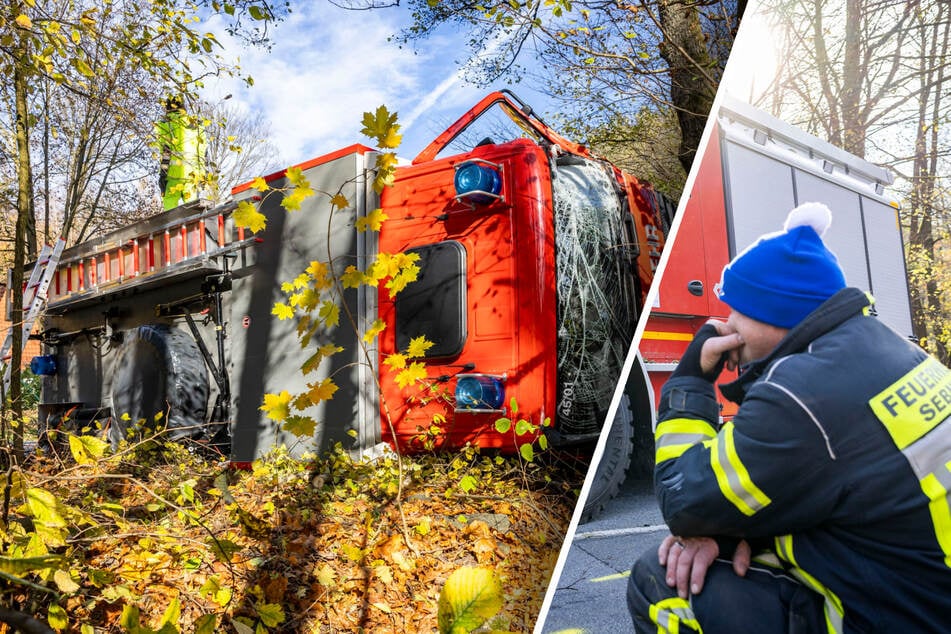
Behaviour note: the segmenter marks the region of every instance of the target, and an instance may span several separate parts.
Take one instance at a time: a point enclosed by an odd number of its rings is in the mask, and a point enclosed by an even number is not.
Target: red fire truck
[[[358,453],[385,441],[412,451],[435,419],[441,422],[436,446],[453,449],[467,442],[508,450],[535,437],[497,433],[494,423],[516,402],[521,416],[553,423],[544,431],[551,445],[590,443],[597,439],[663,246],[665,222],[674,206],[649,186],[557,134],[511,93],[492,93],[472,108],[410,163],[398,168],[395,183],[378,196],[372,188],[375,151],[362,145],[350,146],[297,166],[316,191],[342,191],[350,207],[333,211],[325,195],[308,198],[297,213],[281,208],[285,171],[266,177],[273,190],[256,203],[268,226],[257,235],[236,227],[232,216],[238,202],[259,195],[250,185],[235,188],[233,202],[213,209],[185,205],[65,250],[52,280],[41,335],[45,348],[41,419],[52,425],[104,422],[116,441],[136,422],[162,412],[173,436],[227,441],[233,462],[248,462],[281,443],[296,453],[324,450],[338,441]],[[271,313],[274,303],[283,299],[280,288],[316,260],[365,270],[378,253],[417,253],[419,278],[393,298],[383,287],[340,288],[342,300],[358,327],[327,327],[302,350],[293,320],[281,321]],[[306,383],[332,376],[340,391],[309,413],[320,422],[312,438],[299,438],[266,419],[260,408],[265,393],[306,391]],[[435,344],[425,355],[427,379],[401,390],[380,362],[422,335]],[[305,378],[300,368],[316,346],[330,341],[345,348]],[[379,207],[389,216],[378,233],[356,231],[357,221]],[[363,354],[363,335],[379,317],[387,327]]]
[[[766,233],[780,230],[789,211],[805,201],[825,202],[833,212],[833,222],[824,239],[842,266],[849,284],[872,292],[879,319],[909,338],[913,334],[902,238],[898,217],[898,205],[885,190],[893,181],[892,173],[850,154],[743,103],[727,98],[719,109],[709,142],[705,149],[678,228],[673,235],[661,281],[651,295],[651,309],[628,384],[650,381],[655,399],[695,333],[711,317],[726,319],[730,310],[712,292],[724,267],[736,253]],[[609,478],[622,479],[625,452],[618,449],[630,426],[613,427],[605,450],[606,472],[596,474],[600,484],[590,493],[586,506],[589,512],[601,507],[620,482],[606,482]],[[642,476],[652,471],[654,410],[651,405],[649,417],[635,422],[636,467]],[[724,399],[722,413],[727,418],[736,410]]]

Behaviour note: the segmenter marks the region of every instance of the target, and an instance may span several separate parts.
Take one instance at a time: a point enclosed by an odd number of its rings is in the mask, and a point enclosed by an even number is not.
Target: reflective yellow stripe
[[[643,331],[642,339],[673,341],[692,341],[695,335],[693,334],[673,332],[663,331]]]
[[[771,502],[770,498],[753,483],[745,466],[737,454],[734,442],[734,427],[732,422],[728,422],[723,427],[720,433],[710,445],[711,465],[716,476],[719,487],[723,495],[741,511],[744,515],[751,516],[766,507]]]
[[[674,418],[659,423],[655,432],[655,441],[667,434],[673,433],[680,434],[694,434],[706,438],[712,438],[716,436],[716,432],[712,426],[707,422],[700,419]]]
[[[664,421],[658,425],[655,434],[655,443],[656,449],[655,460],[658,464],[666,460],[680,457],[685,451],[694,445],[706,439],[715,437],[716,433],[711,425],[705,421],[694,419],[678,418]]]
[[[689,443],[687,444],[683,444],[671,445],[663,447],[658,447],[655,454],[655,463],[658,464],[668,460],[678,458],[689,449],[694,446],[695,443]]]
[[[680,624],[690,627],[697,634],[702,634],[702,629],[693,612],[687,600],[676,597],[671,597],[651,605],[649,609],[649,618],[658,626],[657,634],[680,634]]]
[[[951,487],[951,461],[946,460],[951,451],[951,371],[935,359],[930,357],[900,379],[870,400],[869,404],[913,470],[927,499],[936,539],[943,554],[945,565],[951,568],[951,505],[948,500]]]
[[[951,504],[949,504],[949,495],[948,488],[943,485],[935,473],[931,473],[920,481],[922,488],[929,499],[929,507],[937,538],[941,548],[945,555],[944,559],[946,566],[951,567]],[[951,460],[944,465],[946,472],[951,473]]]
[[[843,633],[844,608],[840,598],[814,577],[799,566],[796,561],[793,549],[793,540],[792,535],[783,535],[775,538],[774,542],[777,555],[794,567],[789,572],[805,585],[825,598],[824,605],[824,614],[828,634],[839,634]]]

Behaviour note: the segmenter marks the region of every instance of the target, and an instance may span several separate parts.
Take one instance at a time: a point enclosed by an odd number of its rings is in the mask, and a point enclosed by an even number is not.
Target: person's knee
[[[652,604],[671,595],[674,591],[666,585],[666,570],[659,562],[655,551],[648,551],[636,561],[632,568],[628,582],[627,597],[628,607],[636,624],[639,618],[649,621],[649,611]]]

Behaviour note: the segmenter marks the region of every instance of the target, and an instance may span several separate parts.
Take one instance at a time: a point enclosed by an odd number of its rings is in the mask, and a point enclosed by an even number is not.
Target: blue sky
[[[447,29],[424,41],[402,49],[389,39],[409,20],[409,11],[402,7],[370,11],[346,11],[321,0],[293,3],[293,13],[274,30],[274,45],[270,52],[244,48],[239,57],[241,67],[254,78],[254,86],[248,89],[235,80],[223,80],[208,86],[206,96],[211,102],[231,93],[230,105],[264,112],[272,126],[271,140],[280,148],[285,164],[297,163],[356,142],[368,142],[359,132],[362,113],[383,104],[399,113],[404,139],[398,154],[411,159],[440,132],[490,90],[506,87],[502,81],[489,88],[474,87],[460,78],[459,69],[469,56],[464,37]],[[520,84],[515,93],[541,113],[547,111],[548,99]],[[225,36],[218,35],[228,51],[241,50]]]

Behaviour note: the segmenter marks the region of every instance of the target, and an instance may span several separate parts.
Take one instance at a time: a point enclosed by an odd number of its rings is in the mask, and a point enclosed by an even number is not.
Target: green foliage
[[[36,375],[28,368],[24,368],[21,375],[21,383],[22,387],[21,396],[23,408],[27,410],[35,408],[39,402],[42,378]]]
[[[513,425],[512,419],[508,417],[501,417],[495,421],[494,427],[496,431],[501,434],[513,433],[515,443],[518,447],[520,457],[527,463],[533,462],[536,456],[535,451],[535,444],[543,451],[548,449],[548,441],[542,429],[551,426],[551,419],[546,417],[540,424],[535,424],[526,418],[518,418]],[[513,417],[519,413],[519,408],[516,399],[512,398],[509,405],[509,409]],[[526,442],[519,439],[525,435],[530,439]]]
[[[557,118],[570,136],[584,140],[589,149],[640,179],[648,182],[658,190],[675,200],[680,197],[686,178],[686,172],[678,159],[680,132],[675,112],[670,108],[663,107],[659,109],[645,108],[632,114],[617,113],[606,119],[602,117],[587,118],[561,115]]]

